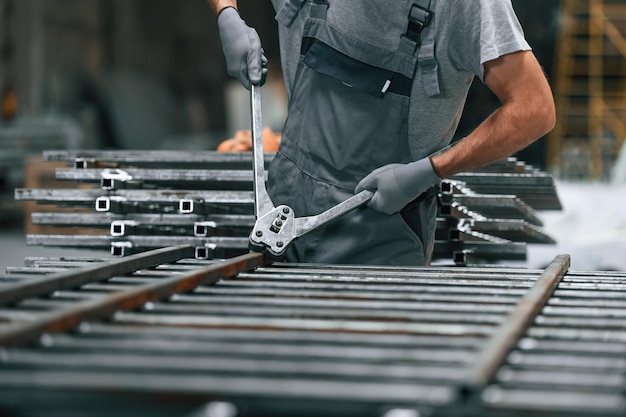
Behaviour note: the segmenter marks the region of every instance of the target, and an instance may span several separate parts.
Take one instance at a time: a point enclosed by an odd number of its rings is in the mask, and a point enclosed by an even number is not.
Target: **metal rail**
[[[251,152],[225,153],[220,153],[212,151],[182,151],[160,150],[131,150],[117,151],[95,150],[48,150],[43,152],[43,160],[48,161],[66,161],[72,163],[76,168],[103,167],[115,167],[121,165],[167,167],[174,165],[198,165],[204,168],[208,166],[250,167],[253,159]],[[273,157],[273,154],[267,154],[265,158],[267,164]]]
[[[57,180],[68,180],[98,184],[103,188],[107,189],[126,188],[141,187],[143,183],[162,184],[191,184],[196,189],[214,187],[218,185],[231,187],[235,184],[250,184],[253,180],[251,170],[224,169],[220,170],[198,169],[154,169],[124,168],[123,170],[119,169],[57,169],[55,175]]]
[[[91,206],[95,205],[98,210],[97,203],[99,198],[106,199],[110,201],[128,202],[130,204],[134,202],[177,205],[182,200],[197,201],[204,204],[241,204],[252,205],[254,201],[252,192],[242,191],[212,190],[208,191],[186,190],[116,190],[112,192],[108,192],[98,189],[16,189],[15,194],[16,200],[25,201],[36,201],[41,203],[76,204]]]
[[[482,390],[494,377],[497,370],[505,358],[516,343],[543,308],[555,289],[569,269],[571,258],[567,255],[561,255],[554,259],[528,293],[524,295],[516,307],[509,315],[499,330],[489,340],[486,346],[469,372],[462,390],[464,396],[474,395]]]
[[[188,291],[200,285],[208,284],[223,278],[231,277],[242,271],[253,269],[269,263],[261,254],[250,254],[195,270],[185,274],[177,275],[136,287],[131,287],[124,291],[116,292],[104,298],[90,299],[60,310],[35,320],[24,323],[11,323],[0,328],[0,345],[7,346],[31,342],[46,333],[56,333],[71,330],[83,321],[104,319],[119,311],[131,310],[150,302],[166,298],[175,293]],[[98,281],[106,277],[111,278],[117,274],[181,259],[190,256],[191,246],[166,250],[158,250],[139,255],[126,261],[119,261],[104,265],[82,269],[41,279],[33,283],[14,284],[7,289],[7,295],[2,298],[3,303],[14,303],[20,299],[32,296],[39,296],[45,293]]]
[[[190,247],[170,247],[105,263],[76,270],[53,275],[5,286],[0,290],[0,305],[13,304],[23,298],[41,296],[51,293],[58,290],[78,287],[90,282],[96,282],[100,280],[161,264],[176,261],[186,257],[190,257],[193,253]]]

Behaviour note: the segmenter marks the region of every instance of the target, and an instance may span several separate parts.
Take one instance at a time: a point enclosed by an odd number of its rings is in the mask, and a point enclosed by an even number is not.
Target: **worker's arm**
[[[229,75],[238,79],[249,90],[251,84],[258,85],[263,83],[267,72],[266,67],[267,61],[263,53],[260,39],[256,31],[245,23],[238,13],[236,0],[207,0],[217,17],[217,22],[223,50],[227,66],[227,71]]]
[[[407,164],[390,164],[377,169],[361,180],[355,189],[357,193],[365,189],[376,191],[368,206],[385,213],[392,215],[440,180],[460,172],[486,165],[506,157],[525,147],[552,129],[555,122],[555,111],[552,93],[542,70],[532,52],[526,51],[506,55],[485,64],[485,84],[497,95],[502,105],[474,131],[459,143],[442,153]]]
[[[555,123],[555,108],[552,93],[543,71],[532,52],[524,51],[502,56],[485,64],[484,82],[500,100],[501,106],[469,135],[457,144],[446,151],[431,158],[432,164],[439,177],[446,178],[457,173],[480,167],[504,158],[524,148],[551,130]]]
[[[231,7],[237,9],[237,1],[235,0],[208,0],[208,2],[213,11],[216,16],[218,16],[220,12],[224,9],[228,7]]]

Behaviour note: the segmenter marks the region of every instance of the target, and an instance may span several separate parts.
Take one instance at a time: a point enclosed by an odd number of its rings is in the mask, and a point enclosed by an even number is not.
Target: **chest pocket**
[[[396,50],[383,49],[366,41],[345,34],[327,22],[328,3],[320,0],[311,2],[306,9],[311,12],[304,22],[299,63],[292,89],[287,119],[279,151],[310,176],[337,187],[351,191],[362,178],[374,169],[387,164],[409,162],[411,158],[408,143],[408,113],[413,80],[418,60],[416,51],[419,39],[406,35],[402,37]]]
[[[293,34],[302,37],[301,55],[305,57],[305,64],[325,75],[333,77],[349,86],[356,88],[375,96],[380,96],[388,92],[409,96],[416,67],[421,71],[425,91],[428,96],[434,96],[440,94],[437,62],[435,56],[435,47],[434,0],[409,0],[406,34],[401,37],[397,52],[418,58],[408,63],[398,64],[397,60],[385,56],[381,57],[376,48],[363,42],[354,41],[358,45],[349,44],[342,49],[340,35],[334,34],[326,41],[314,38],[320,33],[307,33],[308,20],[303,34]],[[286,0],[276,14],[276,20],[286,27],[291,27],[296,18],[325,20],[329,2],[325,0],[309,0],[308,13],[300,13],[308,0]],[[373,54],[370,60],[364,59],[369,53]],[[345,37],[351,41],[355,38]],[[399,67],[399,72],[394,71]]]
[[[314,38],[307,37],[303,41],[302,54],[304,64],[318,72],[338,80],[348,87],[359,90],[375,97],[381,97],[388,92],[409,96],[412,82],[410,78],[394,71],[360,61],[345,54],[325,43]]]

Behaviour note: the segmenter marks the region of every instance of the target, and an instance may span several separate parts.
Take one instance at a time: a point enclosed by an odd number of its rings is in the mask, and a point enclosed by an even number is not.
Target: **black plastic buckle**
[[[415,42],[419,44],[420,40],[421,33],[424,28],[430,24],[433,15],[432,11],[421,6],[415,3],[411,8],[408,18],[409,22],[405,36]]]

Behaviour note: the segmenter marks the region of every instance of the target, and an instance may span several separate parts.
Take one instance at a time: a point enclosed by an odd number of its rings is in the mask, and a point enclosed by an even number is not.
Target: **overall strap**
[[[422,75],[425,92],[430,97],[435,96],[440,94],[440,87],[438,73],[438,64],[435,55],[435,23],[437,19],[434,19],[433,23],[425,30],[422,36],[422,43],[419,49],[418,56],[418,67]]]
[[[285,2],[278,12],[275,18],[278,22],[282,23],[284,26],[289,27],[291,26],[298,14],[304,5],[307,0],[285,0]]]
[[[328,11],[329,4],[327,0],[311,0],[311,8],[310,17],[323,20],[326,20],[327,11]]]
[[[398,51],[408,54],[413,55],[417,52],[418,62],[418,67],[423,79],[425,92],[429,96],[434,96],[440,94],[440,89],[438,75],[438,65],[435,56],[435,23],[437,19],[433,19],[434,15],[433,9],[435,0],[412,0],[408,20],[409,20],[406,33],[402,35]]]
[[[290,27],[303,7],[307,0],[286,0],[285,2],[276,15],[275,19],[286,27]],[[325,20],[328,7],[328,3],[327,0],[311,0],[311,17],[317,18]]]

